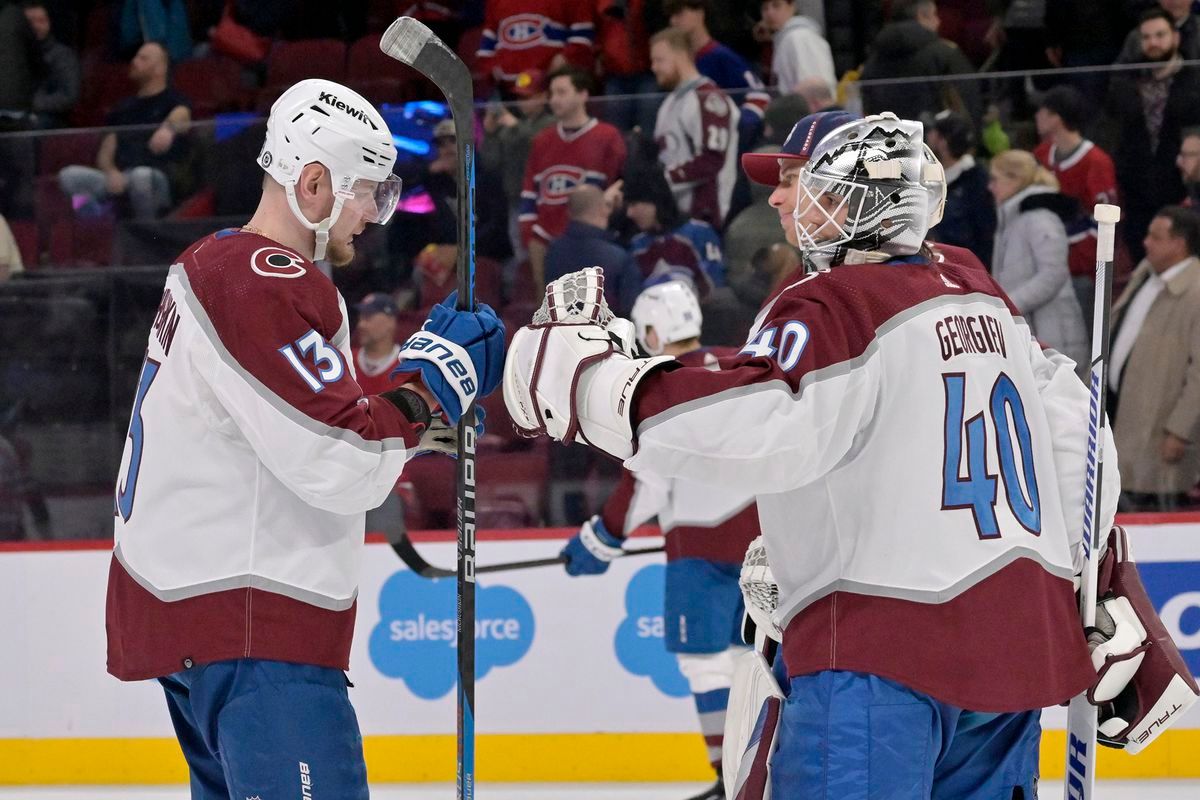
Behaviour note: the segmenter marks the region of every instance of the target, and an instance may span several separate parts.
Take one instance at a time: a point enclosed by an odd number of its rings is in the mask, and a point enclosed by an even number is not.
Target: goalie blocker
[[[1200,690],[1177,647],[1164,627],[1142,585],[1124,529],[1118,526],[1111,531],[1106,552],[1099,566],[1098,601],[1096,627],[1087,631],[1093,664],[1098,672],[1098,681],[1088,693],[1088,700],[1099,707],[1098,741],[1105,745],[1123,749],[1132,754],[1138,753],[1181,717],[1200,695]]]

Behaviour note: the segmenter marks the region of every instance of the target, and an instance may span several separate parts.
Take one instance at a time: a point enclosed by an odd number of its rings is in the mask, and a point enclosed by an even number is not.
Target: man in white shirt
[[[820,24],[807,16],[797,13],[797,3],[793,0],[764,0],[760,7],[764,27],[771,32],[774,50],[771,70],[773,81],[782,95],[794,92],[802,79],[815,76],[824,80],[831,92],[835,92],[837,81],[830,47],[823,36]]]
[[[1169,511],[1189,504],[1187,493],[1200,481],[1200,450],[1195,443],[1200,430],[1200,259],[1200,216],[1190,209],[1170,205],[1156,213],[1145,239],[1146,257],[1136,269],[1128,286],[1114,306],[1113,340],[1108,377],[1116,443],[1121,453],[1122,507],[1129,510]]]

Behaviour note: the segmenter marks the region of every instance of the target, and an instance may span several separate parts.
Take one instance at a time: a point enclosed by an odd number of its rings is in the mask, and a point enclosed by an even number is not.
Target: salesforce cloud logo
[[[379,598],[380,621],[372,631],[369,642],[369,657],[380,672],[389,677],[402,679],[414,694],[424,699],[437,699],[451,691],[456,681],[456,592],[454,579],[423,579],[407,569],[394,574],[382,587]],[[513,589],[503,586],[488,587],[478,586],[476,624],[476,676],[482,680],[493,667],[513,665],[528,652],[533,641],[535,626],[532,610],[526,599]]]
[[[658,690],[672,697],[681,697],[690,694],[687,682],[680,672],[674,655],[666,650],[664,639],[664,597],[665,565],[658,564],[645,567],[636,573],[627,587],[625,597],[626,616],[618,627],[615,639],[616,654],[621,665],[632,674],[649,677]]]

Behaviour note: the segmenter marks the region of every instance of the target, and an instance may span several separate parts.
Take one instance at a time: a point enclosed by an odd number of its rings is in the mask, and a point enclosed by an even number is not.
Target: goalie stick
[[[1085,559],[1079,589],[1080,615],[1085,631],[1095,627],[1099,555],[1096,551],[1102,538],[1107,538],[1107,531],[1101,532],[1099,514],[1104,464],[1103,456],[1105,431],[1106,379],[1110,332],[1110,313],[1115,227],[1120,218],[1120,207],[1108,204],[1096,204],[1093,217],[1098,221],[1098,237],[1089,390],[1087,466],[1085,473],[1083,550]],[[1068,800],[1090,800],[1094,797],[1097,736],[1097,708],[1089,702],[1085,692],[1071,699],[1068,708],[1068,724],[1065,796]]]
[[[402,533],[396,540],[389,539],[389,543],[396,554],[412,571],[424,578],[437,578],[454,576],[458,572],[432,565],[419,554],[406,534]],[[560,555],[555,557],[479,566],[475,570],[476,574],[488,573],[564,564],[567,558]],[[627,550],[622,557],[665,552],[665,546],[651,547]]]
[[[474,221],[475,195],[474,104],[472,79],[468,69],[449,47],[421,22],[410,17],[400,17],[391,24],[381,38],[380,47],[385,54],[411,67],[435,84],[444,96],[451,111],[456,137],[458,160],[457,189],[457,309],[474,311],[475,255]],[[458,449],[456,471],[457,512],[457,666],[458,672],[456,797],[460,800],[472,800],[475,792],[475,729],[474,706],[475,656],[475,446],[476,436],[474,403],[464,411],[458,425]]]

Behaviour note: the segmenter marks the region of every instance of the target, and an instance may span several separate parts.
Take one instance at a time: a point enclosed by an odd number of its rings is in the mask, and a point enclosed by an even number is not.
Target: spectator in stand
[[[1116,203],[1118,194],[1115,167],[1109,155],[1081,134],[1087,111],[1087,102],[1077,89],[1068,85],[1059,85],[1042,94],[1038,100],[1035,121],[1041,142],[1033,152],[1038,161],[1055,175],[1062,193],[1077,200],[1080,207],[1078,217],[1068,223],[1069,265],[1073,285],[1087,324],[1091,324],[1094,301],[1097,226],[1092,215],[1096,203]]]
[[[516,99],[510,106],[497,103],[489,105],[483,118],[484,138],[477,155],[480,170],[499,176],[508,212],[509,236],[517,263],[529,257],[522,244],[518,219],[526,164],[528,160],[533,138],[556,120],[547,107],[546,75],[539,70],[522,73],[515,79],[510,90]]]
[[[119,20],[119,52],[124,55],[137,52],[145,43],[156,42],[164,46],[172,62],[179,62],[191,57],[193,46],[190,32],[187,9],[183,0],[124,0]]]
[[[611,195],[592,185],[582,184],[569,193],[567,205],[569,221],[563,234],[552,242],[547,250],[545,281],[550,282],[580,269],[582,265],[599,266],[603,270],[605,299],[618,316],[627,316],[642,287],[642,278],[629,252],[619,245],[607,227],[612,208]]]
[[[4,283],[17,276],[23,274],[24,268],[20,250],[8,224],[4,217],[0,215],[0,284]]]
[[[821,111],[832,111],[843,110],[837,101],[836,95],[832,92],[824,79],[816,76],[811,76],[802,79],[796,84],[793,93],[800,96],[805,100],[807,108],[813,113]]]
[[[760,7],[763,27],[772,34],[773,51],[771,70],[773,83],[781,94],[792,93],[801,79],[814,76],[824,79],[832,92],[836,90],[837,77],[834,71],[832,53],[828,43],[823,37],[821,24],[797,11],[797,3],[793,0],[764,0]]]
[[[172,181],[180,179],[179,170],[185,166],[190,148],[186,136],[191,120],[189,101],[169,85],[169,57],[163,45],[152,42],[143,45],[130,63],[129,77],[137,86],[135,95],[121,101],[105,120],[108,126],[139,126],[133,129],[107,133],[102,140],[94,168],[75,164],[59,171],[59,184],[63,192],[77,200],[76,209],[94,214],[97,203],[113,198],[128,197],[135,218],[141,220],[154,219],[172,203]],[[146,126],[155,126],[149,133]]]
[[[1187,192],[1184,204],[1191,208],[1200,210],[1200,127],[1190,127],[1182,131],[1180,149],[1176,161]]]
[[[1079,304],[1072,288],[1067,264],[1068,246],[1064,218],[1069,219],[1077,212],[1077,202],[1058,193],[1057,180],[1028,151],[1008,150],[991,161],[989,188],[997,205],[997,229],[991,265],[992,275],[1020,312],[1035,337],[1043,343],[1072,359],[1081,373],[1088,367],[1089,341]]]
[[[506,96],[513,82],[522,72],[537,69],[549,72],[569,64],[590,74],[594,68],[594,45],[593,4],[580,0],[485,0],[485,22],[477,57],[477,69],[485,75],[485,91],[494,85]]]
[[[789,248],[780,222],[778,211],[766,201],[774,188],[759,181],[750,181],[753,202],[741,211],[729,222],[724,234],[724,255],[728,281],[741,302],[756,311],[765,299],[764,291],[772,284],[763,271],[755,269],[755,264],[763,264],[767,250],[778,243]],[[800,94],[778,96],[768,107],[764,119],[764,144],[752,152],[767,155],[777,154],[796,121],[808,116],[809,108]],[[857,118],[846,114],[845,121],[851,121]],[[744,161],[755,162],[755,157],[744,157]],[[770,166],[778,169],[776,160]]]
[[[1200,18],[1193,12],[1193,0],[1158,0],[1156,6],[1168,14],[1173,25],[1179,36],[1179,52],[1184,59],[1190,60],[1200,58]],[[1144,60],[1139,31],[1135,28],[1129,32],[1125,38],[1119,55],[1116,60],[1119,63],[1137,63]]]
[[[657,0],[596,0],[596,36],[598,57],[605,80],[604,91],[606,96],[600,115],[623,132],[637,127],[652,132],[659,101],[654,77],[649,68],[649,32],[659,27]]]
[[[398,362],[400,348],[396,338],[399,309],[394,299],[387,292],[375,292],[367,295],[355,306],[358,316],[356,327],[358,347],[353,350],[353,356],[356,380],[366,395],[380,394],[393,387],[392,372]]]
[[[23,132],[33,127],[32,106],[37,76],[42,69],[41,50],[30,26],[16,0],[0,0],[0,77],[0,134]],[[32,218],[35,157],[30,137],[0,135],[0,212],[11,217]]]
[[[31,106],[40,128],[58,128],[67,126],[67,117],[79,99],[81,83],[79,60],[73,50],[56,39],[51,33],[51,18],[42,0],[26,0],[24,7],[25,16],[40,46],[45,70],[34,92]]]
[[[664,175],[658,172],[629,173],[620,186],[620,203],[637,231],[629,243],[644,286],[674,279],[686,281],[701,300],[707,299],[714,288],[724,287],[727,283],[720,236],[709,223],[682,215]]]
[[[938,36],[939,20],[935,0],[895,0],[892,4],[892,21],[885,25],[872,44],[861,74],[862,81],[895,78],[939,77],[971,74],[975,69],[957,47]],[[952,81],[940,80],[874,86],[864,85],[861,90],[864,112],[868,115],[890,110],[903,119],[919,119],[926,114],[935,114],[943,110],[962,111],[975,122],[982,120],[982,106],[978,87],[974,80]]]
[[[1123,212],[1122,229],[1126,245],[1136,260],[1143,255],[1143,240],[1151,219],[1161,206],[1180,202],[1186,194],[1175,162],[1183,129],[1200,123],[1200,71],[1183,65],[1179,49],[1179,34],[1170,15],[1161,8],[1155,7],[1143,13],[1137,28],[1142,50],[1139,61],[1158,63],[1157,68],[1114,74],[1109,87],[1109,111],[1119,127],[1119,143],[1114,154]]]
[[[996,213],[995,202],[988,190],[989,175],[987,170],[975,160],[975,131],[972,122],[959,113],[944,111],[937,114],[926,128],[926,141],[944,168],[947,191],[944,214],[940,223],[931,230],[930,237],[940,242],[969,249],[986,265],[990,265],[996,230]]]
[[[626,146],[622,135],[616,128],[589,115],[587,106],[592,84],[591,76],[574,66],[565,66],[552,71],[548,78],[550,108],[556,122],[534,137],[524,176],[520,220],[522,242],[529,253],[534,286],[538,298],[542,297],[545,284],[545,253],[549,243],[562,234],[568,223],[567,202],[572,190],[586,183],[603,190],[619,177],[626,158]]]
[[[686,33],[692,47],[697,70],[727,92],[740,104],[739,145],[744,149],[752,146],[757,137],[763,114],[770,98],[762,82],[743,58],[726,45],[712,38],[706,22],[712,11],[712,0],[664,0],[664,10],[669,18],[671,26]]]
[[[686,33],[669,27],[651,38],[651,66],[660,87],[670,92],[660,107],[654,133],[658,156],[681,212],[720,228],[728,212],[734,184],[737,179],[738,125],[739,113],[733,102],[712,80],[701,75],[695,65],[690,42]]]
[[[1189,504],[1187,494],[1200,479],[1200,348],[1200,220],[1194,210],[1168,205],[1153,217],[1145,241],[1146,257],[1135,270],[1126,289],[1114,305],[1108,384],[1115,442],[1121,452],[1122,511],[1173,511]]]

